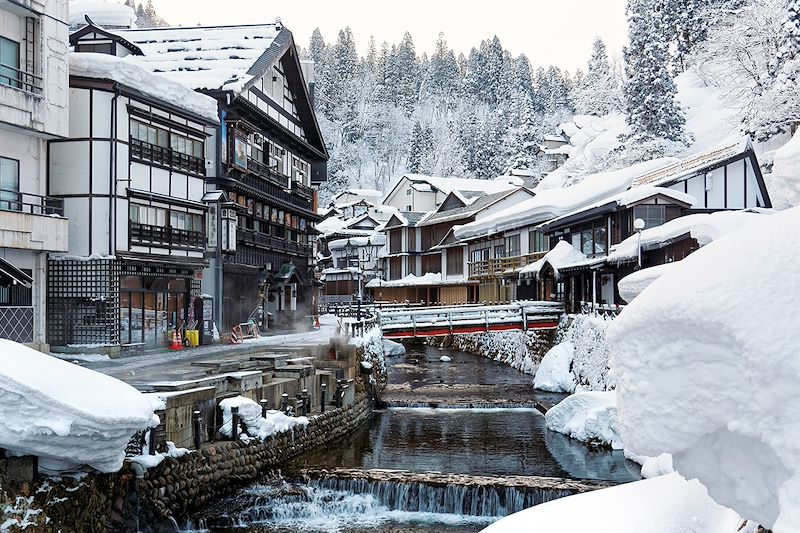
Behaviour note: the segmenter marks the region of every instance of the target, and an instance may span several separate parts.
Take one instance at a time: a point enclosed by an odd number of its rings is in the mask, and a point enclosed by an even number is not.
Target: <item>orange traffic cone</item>
[[[180,330],[178,330],[177,335],[177,340],[178,350],[182,350],[184,346]]]
[[[171,350],[180,350],[182,349],[182,345],[178,339],[178,338],[175,331],[174,332],[173,330],[172,341],[169,348]]]
[[[319,315],[315,315],[315,327],[316,329],[320,329],[321,327],[319,317]]]

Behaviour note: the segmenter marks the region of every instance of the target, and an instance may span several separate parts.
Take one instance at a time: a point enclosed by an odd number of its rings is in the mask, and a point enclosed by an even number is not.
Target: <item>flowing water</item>
[[[369,424],[346,438],[296,459],[289,469],[295,471],[310,468],[384,469],[484,476],[539,476],[623,482],[638,479],[638,468],[624,459],[621,453],[592,449],[563,435],[546,430],[543,415],[531,408],[467,408],[461,403],[458,408],[391,408],[376,412]],[[405,481],[383,481],[330,475],[314,480],[286,473],[288,481],[279,478],[253,485],[203,513],[204,526],[213,532],[272,532],[291,533],[305,531],[353,533],[372,532],[416,533],[421,532],[463,533],[479,531],[498,517],[569,494],[559,489],[443,485],[412,479]],[[530,377],[491,360],[464,353],[422,347],[388,361],[390,376],[389,394],[413,392],[402,399],[404,405],[413,404],[414,390],[423,394],[421,405],[444,404],[462,394],[470,396],[472,406],[489,392],[517,398],[520,405],[556,403],[563,395],[541,394],[532,390]],[[438,360],[443,354],[452,359],[447,364]]]

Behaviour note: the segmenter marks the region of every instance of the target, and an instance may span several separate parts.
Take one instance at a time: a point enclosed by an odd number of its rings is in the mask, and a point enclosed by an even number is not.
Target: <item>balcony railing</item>
[[[11,211],[43,216],[54,215],[63,216],[64,210],[63,206],[64,204],[63,199],[55,198],[29,193],[25,193],[8,189],[0,189],[0,210],[5,211]]]
[[[313,209],[313,201],[299,194],[286,190],[285,186],[278,186],[271,178],[264,178],[260,175],[250,174],[243,174],[237,180],[246,186],[270,196],[274,198],[309,211]]]
[[[190,231],[169,227],[155,226],[131,222],[130,238],[132,243],[137,244],[152,244],[180,248],[188,248],[203,249],[205,242],[204,234],[201,232]]]
[[[542,258],[546,252],[537,252],[530,254],[491,259],[469,263],[469,277],[486,277],[499,276],[512,273],[517,269],[525,266]]]
[[[248,158],[248,170],[256,174],[260,177],[268,180],[280,187],[285,188],[289,187],[289,177],[274,170],[267,165],[252,158]]]
[[[194,174],[205,175],[205,163],[204,159],[196,157],[175,151],[167,147],[152,144],[136,139],[131,139],[130,143],[131,157],[163,165],[174,169],[183,170]]]
[[[305,198],[309,200],[313,200],[314,194],[314,190],[311,188],[302,184],[302,183],[296,181],[292,183],[292,192]]]
[[[306,245],[268,235],[248,229],[239,227],[237,230],[238,240],[242,241],[247,244],[264,248],[296,255],[310,256],[312,252],[312,246]]]
[[[4,64],[0,64],[0,85],[11,87],[33,94],[38,95],[42,94],[42,78],[33,74]]]

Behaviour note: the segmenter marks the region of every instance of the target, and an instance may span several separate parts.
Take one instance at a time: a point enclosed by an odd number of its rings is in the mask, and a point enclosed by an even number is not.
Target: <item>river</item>
[[[526,404],[553,405],[564,396],[533,391],[530,377],[497,362],[476,355],[427,347],[409,347],[406,355],[388,359],[390,381],[384,398],[392,405],[421,405],[426,407],[392,407],[376,412],[369,425],[336,443],[303,455],[289,467],[293,471],[309,468],[372,470],[377,469],[400,470],[418,473],[465,474],[475,476],[534,476],[622,482],[638,479],[638,467],[624,459],[621,452],[593,449],[565,436],[546,429],[543,415]],[[291,533],[309,531],[352,533],[377,532],[414,533],[418,532],[475,533],[498,518],[525,507],[564,495],[556,491],[478,488],[469,486],[441,486],[420,482],[405,483],[357,480],[333,474],[320,479],[301,479],[287,471],[284,475],[252,486],[206,510],[193,526],[214,532],[272,532]],[[446,355],[451,361],[439,360]]]

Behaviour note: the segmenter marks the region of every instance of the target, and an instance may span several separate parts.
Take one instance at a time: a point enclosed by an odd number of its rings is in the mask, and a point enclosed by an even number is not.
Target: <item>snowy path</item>
[[[246,340],[242,345],[221,344],[178,351],[168,351],[86,363],[85,367],[107,374],[132,384],[153,381],[188,379],[197,375],[205,375],[205,370],[191,366],[192,362],[213,359],[228,359],[235,360],[263,349],[273,350],[282,348],[291,349],[326,345],[336,333],[337,319],[330,315],[321,316],[321,326],[320,330],[266,336],[256,339]]]

